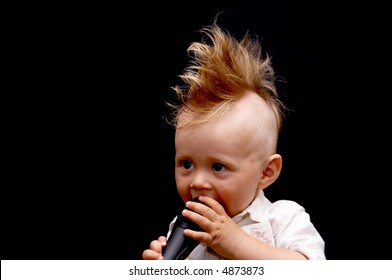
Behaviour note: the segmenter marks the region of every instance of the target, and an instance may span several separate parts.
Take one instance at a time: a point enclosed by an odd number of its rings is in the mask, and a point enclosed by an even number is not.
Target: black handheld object
[[[167,245],[163,249],[163,256],[165,260],[184,260],[191,252],[200,242],[197,241],[184,235],[184,230],[189,229],[197,231],[203,230],[196,224],[190,220],[181,215],[181,213],[177,215],[177,218],[174,224],[173,229],[167,241]],[[193,201],[198,201],[197,199]]]

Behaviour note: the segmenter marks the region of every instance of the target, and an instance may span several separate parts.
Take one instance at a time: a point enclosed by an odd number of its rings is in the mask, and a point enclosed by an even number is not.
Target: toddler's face
[[[220,119],[207,122],[193,129],[181,127],[176,131],[175,140],[176,155],[175,160],[175,173],[177,188],[181,198],[185,202],[203,194],[213,198],[223,205],[228,215],[232,217],[241,212],[252,202],[259,188],[265,188],[271,181],[266,183],[265,179],[260,183],[263,176],[263,172],[267,167],[270,158],[275,152],[277,140],[277,126],[275,116],[270,106],[257,94],[250,92],[237,101]],[[190,122],[189,118],[181,119],[181,115],[179,121]]]
[[[262,156],[255,146],[261,144],[251,140],[252,136],[249,130],[243,128],[244,124],[234,122],[230,119],[223,119],[212,123],[206,123],[196,129],[190,130],[181,129],[176,132],[176,136],[175,143],[176,147],[175,168],[175,173],[177,188],[182,200],[185,202],[203,194],[213,198],[223,205],[227,213],[231,217],[239,213],[251,203],[255,196],[260,178],[262,176],[263,164]]]

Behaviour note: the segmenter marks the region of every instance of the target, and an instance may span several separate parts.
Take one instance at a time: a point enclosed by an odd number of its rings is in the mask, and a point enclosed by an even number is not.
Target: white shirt
[[[261,189],[254,201],[243,211],[232,218],[243,230],[252,236],[270,245],[275,247],[288,249],[300,252],[310,260],[326,260],[324,250],[325,244],[322,238],[311,222],[310,217],[303,207],[294,201],[286,200],[281,200],[271,203],[264,195],[264,193]],[[207,246],[201,243],[190,254],[187,259],[208,260],[215,260],[224,259]],[[173,227],[176,218],[170,223],[168,235],[169,236]]]

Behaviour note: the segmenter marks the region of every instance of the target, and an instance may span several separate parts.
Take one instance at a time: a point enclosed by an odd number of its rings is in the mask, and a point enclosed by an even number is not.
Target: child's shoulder
[[[302,206],[298,203],[294,201],[290,200],[278,200],[276,201],[271,203],[270,207],[269,208],[269,214],[274,216],[281,217],[293,216],[302,214],[306,214],[304,207]]]

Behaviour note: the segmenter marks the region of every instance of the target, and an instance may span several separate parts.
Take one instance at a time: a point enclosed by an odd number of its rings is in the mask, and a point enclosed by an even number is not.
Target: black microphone
[[[188,237],[184,235],[184,230],[189,229],[197,231],[203,230],[196,224],[187,218],[185,218],[181,213],[178,214],[171,233],[167,241],[167,245],[163,249],[163,256],[165,260],[184,260],[191,252],[200,242]],[[199,202],[197,198],[193,200]]]

